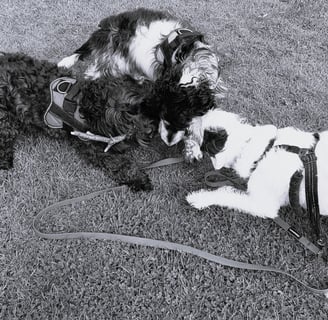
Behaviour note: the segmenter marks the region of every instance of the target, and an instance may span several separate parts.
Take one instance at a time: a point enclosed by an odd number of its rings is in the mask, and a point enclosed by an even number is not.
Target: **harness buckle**
[[[317,158],[315,154],[314,149],[310,148],[312,149],[301,148],[299,151],[299,156],[301,160],[304,164],[307,163],[305,164],[316,162]]]

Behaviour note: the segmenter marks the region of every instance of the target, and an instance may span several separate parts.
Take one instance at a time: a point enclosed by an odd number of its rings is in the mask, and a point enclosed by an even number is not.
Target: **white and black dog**
[[[317,134],[302,131],[292,127],[278,128],[272,125],[260,125],[252,126],[235,114],[216,109],[211,111],[204,116],[194,120],[190,128],[191,135],[187,144],[190,153],[193,153],[195,158],[201,159],[202,151],[199,146],[203,144],[205,138],[212,148],[211,160],[215,169],[226,167],[234,169],[240,177],[248,179],[247,190],[243,191],[230,186],[225,186],[212,191],[208,190],[201,190],[190,193],[187,197],[187,202],[197,209],[203,209],[212,205],[216,205],[239,210],[256,216],[275,219],[281,206],[288,205],[290,201],[289,196],[290,183],[295,172],[300,172],[304,175],[304,167],[299,155],[291,150],[296,149],[314,149],[317,160],[318,195],[319,207],[322,215],[328,215],[328,198],[326,194],[328,190],[328,130]],[[306,209],[305,178],[301,180],[297,195],[299,204]]]
[[[215,106],[215,99],[224,95],[225,88],[222,84],[217,54],[204,40],[203,35],[195,31],[186,23],[166,12],[152,10],[141,8],[136,10],[124,12],[104,19],[100,22],[99,27],[82,46],[71,55],[62,59],[57,66],[70,68],[79,60],[90,59],[91,61],[85,73],[86,77],[93,79],[106,75],[118,77],[127,75],[142,82],[145,78],[156,83],[148,102],[153,104],[152,116],[160,118],[159,131],[162,139],[169,146],[176,144],[183,138],[186,129],[193,118],[204,114]]]

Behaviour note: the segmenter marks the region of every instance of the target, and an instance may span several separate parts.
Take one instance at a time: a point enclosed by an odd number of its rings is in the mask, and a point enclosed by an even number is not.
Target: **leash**
[[[142,169],[149,169],[156,168],[169,165],[176,164],[183,162],[184,162],[184,159],[182,157],[178,157],[174,158],[175,157],[171,158],[167,158],[157,161],[146,166],[142,167]]]
[[[61,233],[47,233],[40,231],[37,227],[37,221],[45,214],[55,209],[92,199],[105,193],[123,190],[126,186],[117,186],[103,189],[86,195],[64,200],[49,206],[41,210],[34,218],[32,224],[33,229],[36,235],[41,238],[53,240],[82,239],[91,239],[117,241],[129,244],[179,252],[189,254],[223,266],[246,270],[270,272],[274,273],[281,274],[295,281],[315,294],[325,295],[328,299],[328,288],[322,289],[312,287],[291,274],[280,269],[262,265],[246,263],[230,259],[220,256],[212,254],[206,251],[182,244],[159,240],[111,233],[85,232]],[[150,169],[183,162],[183,158],[168,158],[156,162],[142,168],[144,169]]]

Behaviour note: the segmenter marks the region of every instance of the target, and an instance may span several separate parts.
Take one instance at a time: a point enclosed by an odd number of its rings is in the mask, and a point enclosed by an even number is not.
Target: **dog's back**
[[[53,80],[65,74],[70,74],[67,71],[59,70],[55,64],[47,61],[35,59],[27,55],[18,53],[7,53],[0,55],[0,104],[2,109],[14,114],[19,118],[26,117],[28,113],[36,115],[34,112],[44,112],[48,105],[50,100],[49,84]]]

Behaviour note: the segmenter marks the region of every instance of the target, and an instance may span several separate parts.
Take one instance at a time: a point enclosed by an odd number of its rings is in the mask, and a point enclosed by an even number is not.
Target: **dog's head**
[[[148,113],[154,118],[158,117],[159,125],[159,132],[162,139],[169,147],[179,142],[183,137],[192,120],[196,117],[201,116],[214,107],[215,103],[215,95],[207,80],[202,81],[196,85],[184,86],[179,83],[182,74],[182,70],[181,66],[177,66],[164,74],[161,78],[156,81],[151,94],[145,101],[145,105]]]
[[[204,81],[207,81],[209,86],[214,92],[217,97],[224,97],[226,89],[223,85],[220,77],[220,73],[219,60],[218,55],[214,52],[210,46],[200,41],[196,41],[189,50],[188,52],[180,62],[181,66],[181,76],[179,80],[179,84],[183,86],[197,86]]]
[[[210,90],[207,83],[203,83],[196,87],[191,86],[189,87],[184,87],[180,85],[171,86],[168,91],[162,96],[160,113],[159,132],[162,139],[169,147],[179,142],[183,137],[193,118],[204,115],[207,111],[214,107],[214,98],[212,90]]]
[[[120,151],[121,147],[135,143],[145,146],[149,144],[157,129],[158,124],[155,119],[151,119],[141,113],[141,103],[145,96],[145,92],[149,92],[147,83],[142,85],[130,78],[103,78],[92,81],[87,80],[80,83],[82,94],[80,101],[80,112],[88,124],[92,132],[109,137],[125,135],[126,139],[113,147],[113,150]]]

